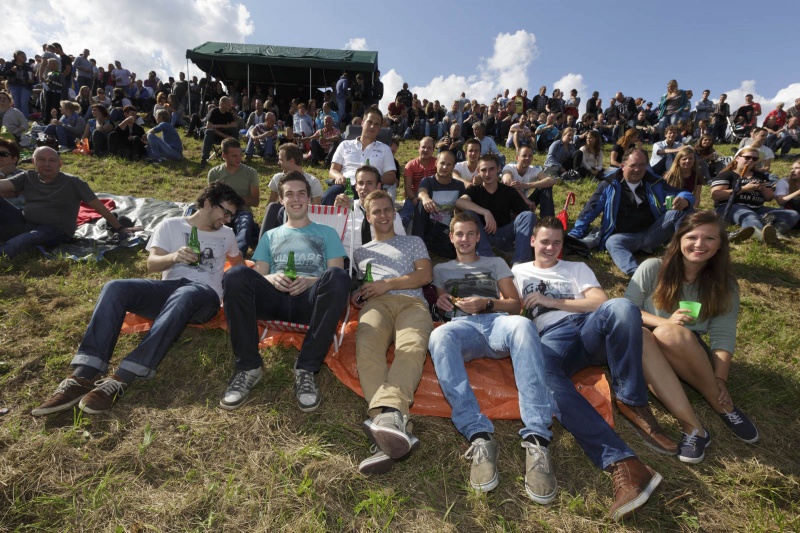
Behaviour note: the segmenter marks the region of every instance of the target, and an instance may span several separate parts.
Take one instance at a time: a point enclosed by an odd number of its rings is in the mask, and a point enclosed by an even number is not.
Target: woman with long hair
[[[775,199],[778,204],[785,209],[789,209],[800,213],[800,161],[795,161],[792,166],[790,172],[789,177],[780,180],[776,186],[775,191]]]
[[[727,387],[731,362],[735,347],[739,299],[738,285],[732,273],[728,241],[724,223],[713,212],[696,212],[684,218],[666,250],[663,259],[651,258],[644,261],[636,271],[624,295],[641,309],[644,327],[643,372],[649,388],[678,421],[683,433],[678,455],[682,462],[697,463],[703,460],[706,447],[711,443],[711,436],[691,406],[681,383],[685,382],[699,392],[737,438],[750,444],[759,440],[758,430],[746,415],[734,404]],[[700,303],[699,315],[693,319],[693,311],[685,307],[688,302]],[[706,333],[709,337],[709,346],[701,339]]]
[[[661,98],[658,108],[658,116],[659,122],[657,127],[662,138],[664,137],[664,131],[668,125],[677,125],[681,117],[680,111],[686,106],[688,99],[685,91],[679,89],[677,81],[673,79],[668,82],[667,91]]]
[[[611,151],[610,158],[610,167],[620,168],[622,164],[622,159],[624,154],[629,148],[634,146],[639,142],[640,138],[639,131],[633,128],[630,128],[618,139]]]
[[[720,157],[716,151],[714,145],[714,139],[712,134],[701,134],[693,146],[696,155],[701,162],[706,164],[710,177],[715,177],[724,165],[719,161]]]
[[[82,138],[89,138],[90,144],[93,154],[99,156],[108,154],[108,136],[113,131],[114,127],[111,121],[108,109],[104,106],[100,104],[94,104],[90,107],[93,118],[88,120]]]
[[[662,177],[672,186],[691,193],[695,196],[694,208],[698,209],[700,204],[702,188],[706,178],[700,167],[699,160],[696,156],[694,150],[691,146],[682,146],[676,154],[671,167]]]
[[[800,221],[800,213],[794,211],[763,206],[765,202],[773,201],[774,191],[767,175],[755,169],[761,158],[758,148],[749,146],[739,150],[731,162],[711,183],[711,196],[715,203],[715,209],[727,222],[740,225],[742,229],[731,236],[732,242],[738,242],[752,236],[771,245],[778,245],[780,241]]]
[[[575,152],[573,164],[573,169],[577,169],[581,177],[591,177],[597,179],[602,179],[603,175],[603,160],[602,145],[599,132],[595,130],[589,130],[586,134],[586,142],[580,149]]]
[[[45,134],[54,136],[58,140],[60,148],[67,149],[71,149],[75,148],[75,140],[80,138],[85,129],[86,123],[80,113],[80,103],[68,100],[60,101],[61,116],[58,120],[52,119],[50,124],[43,130]]]

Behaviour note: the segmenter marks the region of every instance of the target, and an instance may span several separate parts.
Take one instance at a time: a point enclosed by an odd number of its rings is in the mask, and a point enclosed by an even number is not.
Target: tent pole
[[[309,100],[311,100],[313,98],[312,93],[312,70],[313,69],[309,68]],[[312,119],[313,121],[313,116]]]
[[[248,105],[251,106],[253,105],[250,83],[250,63],[248,63],[247,66],[247,87]]]
[[[187,56],[186,78],[187,84],[187,96],[188,108],[186,111],[190,117],[191,115],[191,92],[189,89],[191,78],[189,68],[190,62]]]

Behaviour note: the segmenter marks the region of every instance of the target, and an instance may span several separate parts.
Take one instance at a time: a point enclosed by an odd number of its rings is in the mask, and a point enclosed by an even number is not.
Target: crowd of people
[[[469,441],[470,485],[479,492],[498,486],[498,446],[491,421],[482,413],[464,365],[475,358],[511,358],[518,392],[526,494],[539,505],[553,502],[559,489],[550,445],[554,414],[596,467],[611,473],[614,483],[613,519],[622,520],[646,503],[661,480],[574,387],[570,377],[589,365],[609,366],[616,409],[650,448],[693,465],[703,460],[712,435],[687,398],[681,380],[697,390],[734,436],[749,444],[759,440],[759,430],[732,398],[727,386],[736,340],[739,292],[731,267],[730,244],[754,237],[772,245],[788,242],[800,218],[800,160],[783,181],[770,175],[770,134],[775,147],[795,146],[800,98],[792,109],[757,128],[755,103],[728,121],[730,110],[708,101],[708,90],[692,111],[690,94],[671,80],[658,106],[617,93],[606,110],[596,93],[578,118],[579,95],[541,90],[531,101],[521,88],[510,98],[508,90],[486,106],[462,97],[440,116],[440,102],[419,101],[404,85],[385,115],[375,105],[375,77],[368,85],[360,73],[351,88],[345,74],[317,111],[315,102],[293,102],[285,116],[270,97],[254,99],[252,112],[242,104],[245,94],[220,96],[205,116],[190,116],[174,83],[132,95],[132,77],[118,62],[110,72],[92,69],[54,44],[32,65],[20,51],[2,69],[11,92],[0,92],[0,112],[15,109],[30,118],[30,88],[44,72],[41,111],[61,146],[80,137],[80,120],[91,114],[83,134],[96,152],[119,150],[156,160],[181,158],[180,120],[203,139],[202,163],[219,143],[221,163],[208,170],[208,181],[190,215],[161,221],[147,244],[147,270],[163,279],[114,280],[105,285],[68,375],[32,414],[39,417],[77,406],[90,415],[109,410],[138,379],[150,379],[186,324],[208,322],[224,307],[235,369],[218,403],[223,410],[240,409],[264,375],[257,319],[293,321],[309,327],[293,369],[295,399],[301,412],[315,411],[323,400],[317,376],[347,305],[359,310],[355,357],[367,407],[363,430],[374,446],[358,468],[366,475],[385,473],[420,448],[409,414],[428,351],[457,430]],[[71,238],[81,200],[96,209],[114,230],[130,233],[80,178],[62,173],[60,151],[43,145],[33,152],[33,170],[20,170],[17,140],[0,138],[0,196],[24,195],[24,210],[0,197],[0,255],[12,258],[35,246],[57,244]],[[624,297],[610,299],[587,264],[560,259],[568,243],[608,252],[616,267],[630,278]],[[596,189],[569,232],[555,215],[552,186],[573,178],[596,180]],[[154,320],[151,328],[109,376],[109,366],[126,311]],[[269,183],[269,200],[260,232],[252,211],[262,203],[258,172],[246,163],[257,154],[276,158],[281,170]],[[309,218],[309,205],[317,203],[346,207],[354,218],[344,237]],[[680,425],[680,442],[671,439],[649,410],[649,388]],[[402,137],[419,139],[418,156],[401,167],[394,156]],[[154,129],[144,132],[136,98],[153,105]],[[713,145],[742,136],[733,158],[720,158]],[[302,165],[323,162],[329,167],[328,189]],[[88,87],[93,105],[71,100],[65,90]],[[515,161],[505,165],[496,142],[515,148]],[[702,210],[700,191],[710,185],[713,210]],[[405,176],[403,208],[396,209],[396,189]],[[603,142],[615,143],[607,167],[601,150]],[[543,167],[532,165],[535,151],[548,152]],[[105,93],[129,90],[106,106]],[[385,353],[394,343],[394,361],[389,367]],[[641,148],[644,139],[654,143],[651,155]],[[339,130],[346,125],[358,133],[352,138]],[[252,246],[253,268],[243,264]],[[392,140],[387,144],[378,139],[386,130]],[[749,130],[738,131],[740,114]]]

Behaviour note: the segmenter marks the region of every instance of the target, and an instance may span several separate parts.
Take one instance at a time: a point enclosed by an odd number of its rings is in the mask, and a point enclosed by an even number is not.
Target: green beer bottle
[[[290,251],[288,255],[286,266],[284,271],[284,275],[293,281],[297,278],[297,272],[295,264],[295,259],[294,252]]]
[[[191,230],[190,237],[187,243],[187,247],[198,257],[194,262],[190,263],[191,266],[197,266],[200,264],[201,252],[200,244],[198,236],[198,232],[197,227],[193,226]]]
[[[372,273],[372,269],[371,262],[367,264],[365,273],[364,282],[366,283],[370,283],[374,281]]]
[[[446,319],[451,320],[454,318],[457,310],[455,303],[458,298],[458,286],[456,283],[451,290],[450,297],[451,303],[453,303],[454,307],[451,311],[446,312],[445,317]]]
[[[351,186],[350,178],[346,178],[345,192],[344,190],[345,195],[352,199],[355,197],[354,191],[353,190]]]

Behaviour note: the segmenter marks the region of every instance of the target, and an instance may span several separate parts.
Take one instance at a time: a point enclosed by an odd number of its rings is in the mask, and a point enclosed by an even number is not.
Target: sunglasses
[[[0,158],[11,157],[11,153],[7,151],[0,151]]]
[[[739,156],[747,161],[758,161],[759,159],[759,157],[755,156],[747,156],[741,155],[743,156]]]

